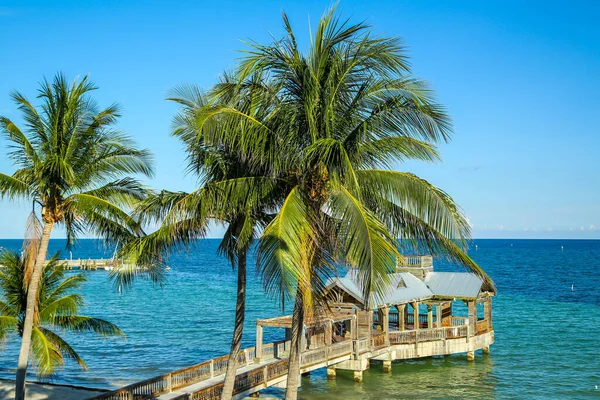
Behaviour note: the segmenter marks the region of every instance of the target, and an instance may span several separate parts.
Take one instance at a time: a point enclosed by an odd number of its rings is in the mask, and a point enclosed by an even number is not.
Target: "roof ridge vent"
[[[396,287],[397,288],[406,288],[407,286],[405,282],[403,277],[400,277],[400,278]]]

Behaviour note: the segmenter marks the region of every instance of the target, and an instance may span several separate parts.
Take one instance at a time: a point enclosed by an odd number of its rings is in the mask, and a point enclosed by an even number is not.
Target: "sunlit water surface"
[[[600,341],[600,241],[548,240],[476,240],[469,254],[494,278],[498,288],[498,297],[494,299],[494,323],[496,342],[489,357],[477,354],[475,362],[467,362],[465,355],[419,359],[394,363],[391,375],[383,373],[381,365],[374,362],[361,383],[353,382],[351,372],[339,371],[337,380],[327,381],[325,371],[313,372],[310,378],[302,378],[301,399],[374,399],[589,398],[600,398]],[[235,299],[236,276],[224,259],[216,255],[218,240],[202,240],[193,250],[172,256],[169,262],[171,268],[161,289],[143,280],[120,294],[105,271],[85,272],[88,280],[83,289],[87,305],[83,313],[115,322],[127,335],[127,339],[103,339],[89,334],[65,335],[87,363],[90,369],[85,373],[72,364],[57,373],[54,382],[94,387],[117,387],[227,353],[232,329]],[[259,281],[250,267],[248,301],[244,347],[253,346],[255,320],[279,315],[277,307],[262,291]],[[10,336],[0,353],[0,377],[13,378],[19,342]],[[83,240],[72,253],[74,258],[111,256],[112,250],[102,248],[98,242]],[[265,342],[282,338],[283,332],[274,328],[265,329]],[[11,249],[20,249],[19,241],[0,240],[0,246]],[[64,241],[56,240],[51,242],[52,250],[63,249]],[[453,268],[436,259],[436,270],[446,270]],[[280,396],[281,391],[271,388],[268,393]]]

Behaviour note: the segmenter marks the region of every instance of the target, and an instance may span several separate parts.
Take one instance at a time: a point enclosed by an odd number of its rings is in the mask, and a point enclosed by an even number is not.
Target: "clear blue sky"
[[[430,165],[411,163],[397,167],[416,173],[449,192],[460,203],[473,225],[474,237],[541,238],[600,238],[600,140],[598,120],[600,83],[600,9],[597,2],[468,2],[388,1],[373,2],[341,0],[337,10],[354,21],[368,20],[376,34],[402,36],[409,48],[415,74],[431,83],[456,123],[454,141],[442,147],[443,163]],[[191,190],[195,180],[184,176],[184,157],[178,142],[169,136],[169,126],[175,107],[163,100],[169,88],[189,81],[208,88],[223,70],[232,68],[246,38],[268,43],[270,33],[281,37],[281,9],[286,11],[299,35],[308,38],[308,20],[316,21],[331,2],[297,1],[200,2],[55,1],[51,2],[0,2],[0,114],[20,120],[7,94],[15,88],[34,99],[39,80],[63,70],[70,78],[88,73],[101,89],[94,94],[102,106],[119,101],[125,110],[119,126],[156,154],[157,175],[150,185],[173,190]],[[22,237],[28,206],[0,202],[0,238]],[[0,142],[0,172],[14,171],[5,156],[6,142]],[[214,229],[212,235],[219,236],[220,230]]]

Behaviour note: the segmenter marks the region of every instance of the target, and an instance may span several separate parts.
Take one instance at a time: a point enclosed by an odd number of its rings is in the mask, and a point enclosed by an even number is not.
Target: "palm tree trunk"
[[[288,370],[285,400],[297,400],[297,391],[300,381],[300,355],[303,350],[301,346],[303,342],[302,338],[304,334],[304,316],[305,318],[303,296],[302,291],[298,288],[292,319],[292,332]]]
[[[19,356],[16,377],[15,400],[25,400],[25,386],[28,361],[34,319],[34,315],[36,307],[39,284],[46,261],[49,241],[54,222],[44,222],[39,250],[37,255],[34,269],[28,286],[27,297],[26,311],[23,329],[22,340]]]
[[[246,289],[246,270],[247,246],[238,250],[237,261],[238,272],[237,291],[236,310],[234,331],[231,344],[231,349],[225,377],[223,389],[221,396],[221,400],[228,400],[232,398],[235,382],[236,374],[238,363],[238,356],[241,346],[245,315]]]

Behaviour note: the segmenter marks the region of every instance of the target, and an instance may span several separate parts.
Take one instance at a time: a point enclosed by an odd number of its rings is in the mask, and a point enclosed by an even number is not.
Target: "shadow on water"
[[[475,362],[466,361],[466,355],[459,355],[393,362],[391,374],[383,372],[382,363],[374,360],[370,368],[363,373],[363,382],[353,382],[353,371],[338,370],[336,380],[328,380],[324,369],[312,373],[310,377],[303,377],[299,394],[299,398],[307,400],[342,399],[346,400],[393,399],[496,399],[495,389],[496,381],[493,375],[493,356],[477,354]],[[269,393],[278,397],[284,393],[280,390],[271,390]]]

